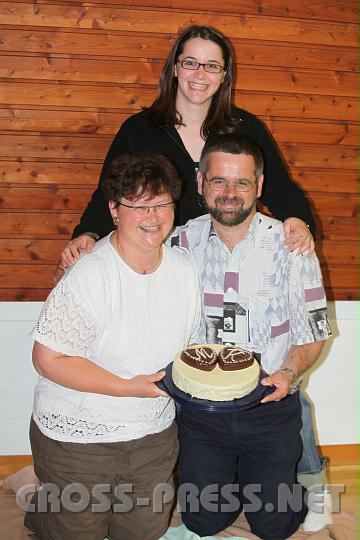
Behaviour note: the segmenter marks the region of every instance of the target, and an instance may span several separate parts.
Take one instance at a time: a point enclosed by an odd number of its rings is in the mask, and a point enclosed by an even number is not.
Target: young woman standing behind
[[[235,130],[247,135],[257,142],[264,154],[266,182],[261,200],[277,218],[285,222],[285,230],[290,251],[299,247],[300,253],[313,248],[313,239],[310,230],[314,233],[315,227],[309,204],[303,192],[291,179],[274,141],[260,120],[255,116],[233,105],[231,95],[234,76],[234,58],[229,40],[217,30],[211,27],[194,25],[187,28],[180,34],[169,53],[160,78],[159,95],[150,108],[127,118],[113,140],[104,162],[98,186],[73,234],[73,239],[66,247],[61,256],[60,268],[68,268],[78,259],[80,250],[91,251],[96,240],[103,237],[113,229],[110,213],[106,209],[106,203],[102,190],[102,184],[112,161],[121,154],[148,151],[160,153],[170,158],[175,165],[183,181],[183,193],[177,205],[176,225],[208,212],[197,195],[196,174],[200,154],[207,138],[217,134]]]

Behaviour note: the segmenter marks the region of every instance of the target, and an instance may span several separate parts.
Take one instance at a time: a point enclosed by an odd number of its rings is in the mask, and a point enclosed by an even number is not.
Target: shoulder
[[[64,283],[68,286],[73,287],[75,286],[81,289],[88,287],[94,289],[99,282],[104,278],[104,271],[108,266],[112,264],[113,256],[112,258],[111,247],[109,241],[109,236],[107,236],[97,242],[92,252],[88,254],[84,252],[81,253],[79,261],[70,268],[66,273],[63,279]]]
[[[200,244],[206,238],[208,238],[211,224],[211,218],[208,213],[197,218],[189,220],[186,224],[176,228],[172,234],[169,242],[171,246],[177,246],[190,251]]]
[[[241,121],[245,123],[245,124],[258,125],[263,125],[262,121],[254,114],[244,109],[237,107],[233,107],[232,112],[233,116],[235,119],[240,121],[240,125],[241,125]]]
[[[121,126],[120,131],[123,129],[130,130],[140,128],[138,127],[142,128],[145,126],[151,126],[155,127],[153,123],[151,121],[149,116],[148,111],[141,111],[137,113],[130,116],[125,120]]]
[[[232,111],[234,117],[237,122],[236,132],[237,131],[244,134],[249,136],[256,142],[263,137],[266,133],[266,129],[264,123],[255,115],[243,109],[236,107],[234,107]]]
[[[283,222],[274,218],[261,213],[260,211],[255,214],[255,219],[257,220],[258,228],[263,231],[269,231],[274,234],[281,234],[282,237],[284,237],[284,226]]]
[[[289,253],[284,243],[285,239],[283,224],[282,222],[266,215],[256,212],[254,219],[255,221],[253,231],[254,236],[256,239],[256,246],[261,249],[270,250],[274,253],[277,253],[277,258],[288,258]]]
[[[191,255],[188,251],[178,246],[164,246],[166,253],[167,269],[168,275],[171,275],[171,279],[183,283],[187,290],[191,282],[196,288],[198,285],[198,272],[197,267]]]

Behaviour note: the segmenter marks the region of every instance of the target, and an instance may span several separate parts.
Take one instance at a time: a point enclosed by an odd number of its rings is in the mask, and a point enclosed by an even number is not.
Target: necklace
[[[142,269],[134,265],[129,263],[129,262],[125,256],[119,244],[118,238],[116,235],[116,241],[117,247],[119,254],[123,260],[126,264],[128,266],[133,270],[138,273],[144,275],[148,274],[155,270],[160,263],[162,255],[162,247],[160,247],[159,251],[159,255],[156,262],[153,266],[146,268],[142,268]]]

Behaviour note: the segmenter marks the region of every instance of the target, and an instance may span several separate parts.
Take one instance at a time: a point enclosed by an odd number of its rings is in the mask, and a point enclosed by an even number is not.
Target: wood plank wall
[[[303,186],[313,204],[319,231],[317,250],[322,266],[329,299],[357,299],[358,216],[358,3],[354,0],[209,0],[198,2],[191,0],[94,0],[90,3],[70,0],[0,1],[0,264],[0,301],[44,300],[51,285],[56,262],[96,184],[102,161],[114,134],[126,117],[153,101],[162,64],[178,30],[192,23],[214,25],[230,37],[236,50],[237,70],[234,102],[262,118],[275,136],[296,181]]]

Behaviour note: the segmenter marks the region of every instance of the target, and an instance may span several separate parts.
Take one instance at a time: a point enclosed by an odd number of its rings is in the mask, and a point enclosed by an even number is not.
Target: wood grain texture
[[[318,228],[317,252],[321,263],[328,297],[341,300],[358,298],[358,113],[358,7],[354,0],[313,0],[269,0],[265,3],[254,0],[243,0],[240,10],[238,0],[210,0],[199,5],[190,0],[171,0],[165,4],[160,0],[125,0],[121,5],[103,0],[87,3],[70,0],[33,2],[22,0],[0,4],[0,301],[43,300],[50,289],[58,255],[70,236],[97,183],[103,159],[114,135],[124,120],[154,100],[163,61],[179,30],[191,23],[214,25],[231,38],[236,58],[237,75],[234,94],[236,104],[259,116],[276,139],[294,179],[305,191],[311,202]]]

